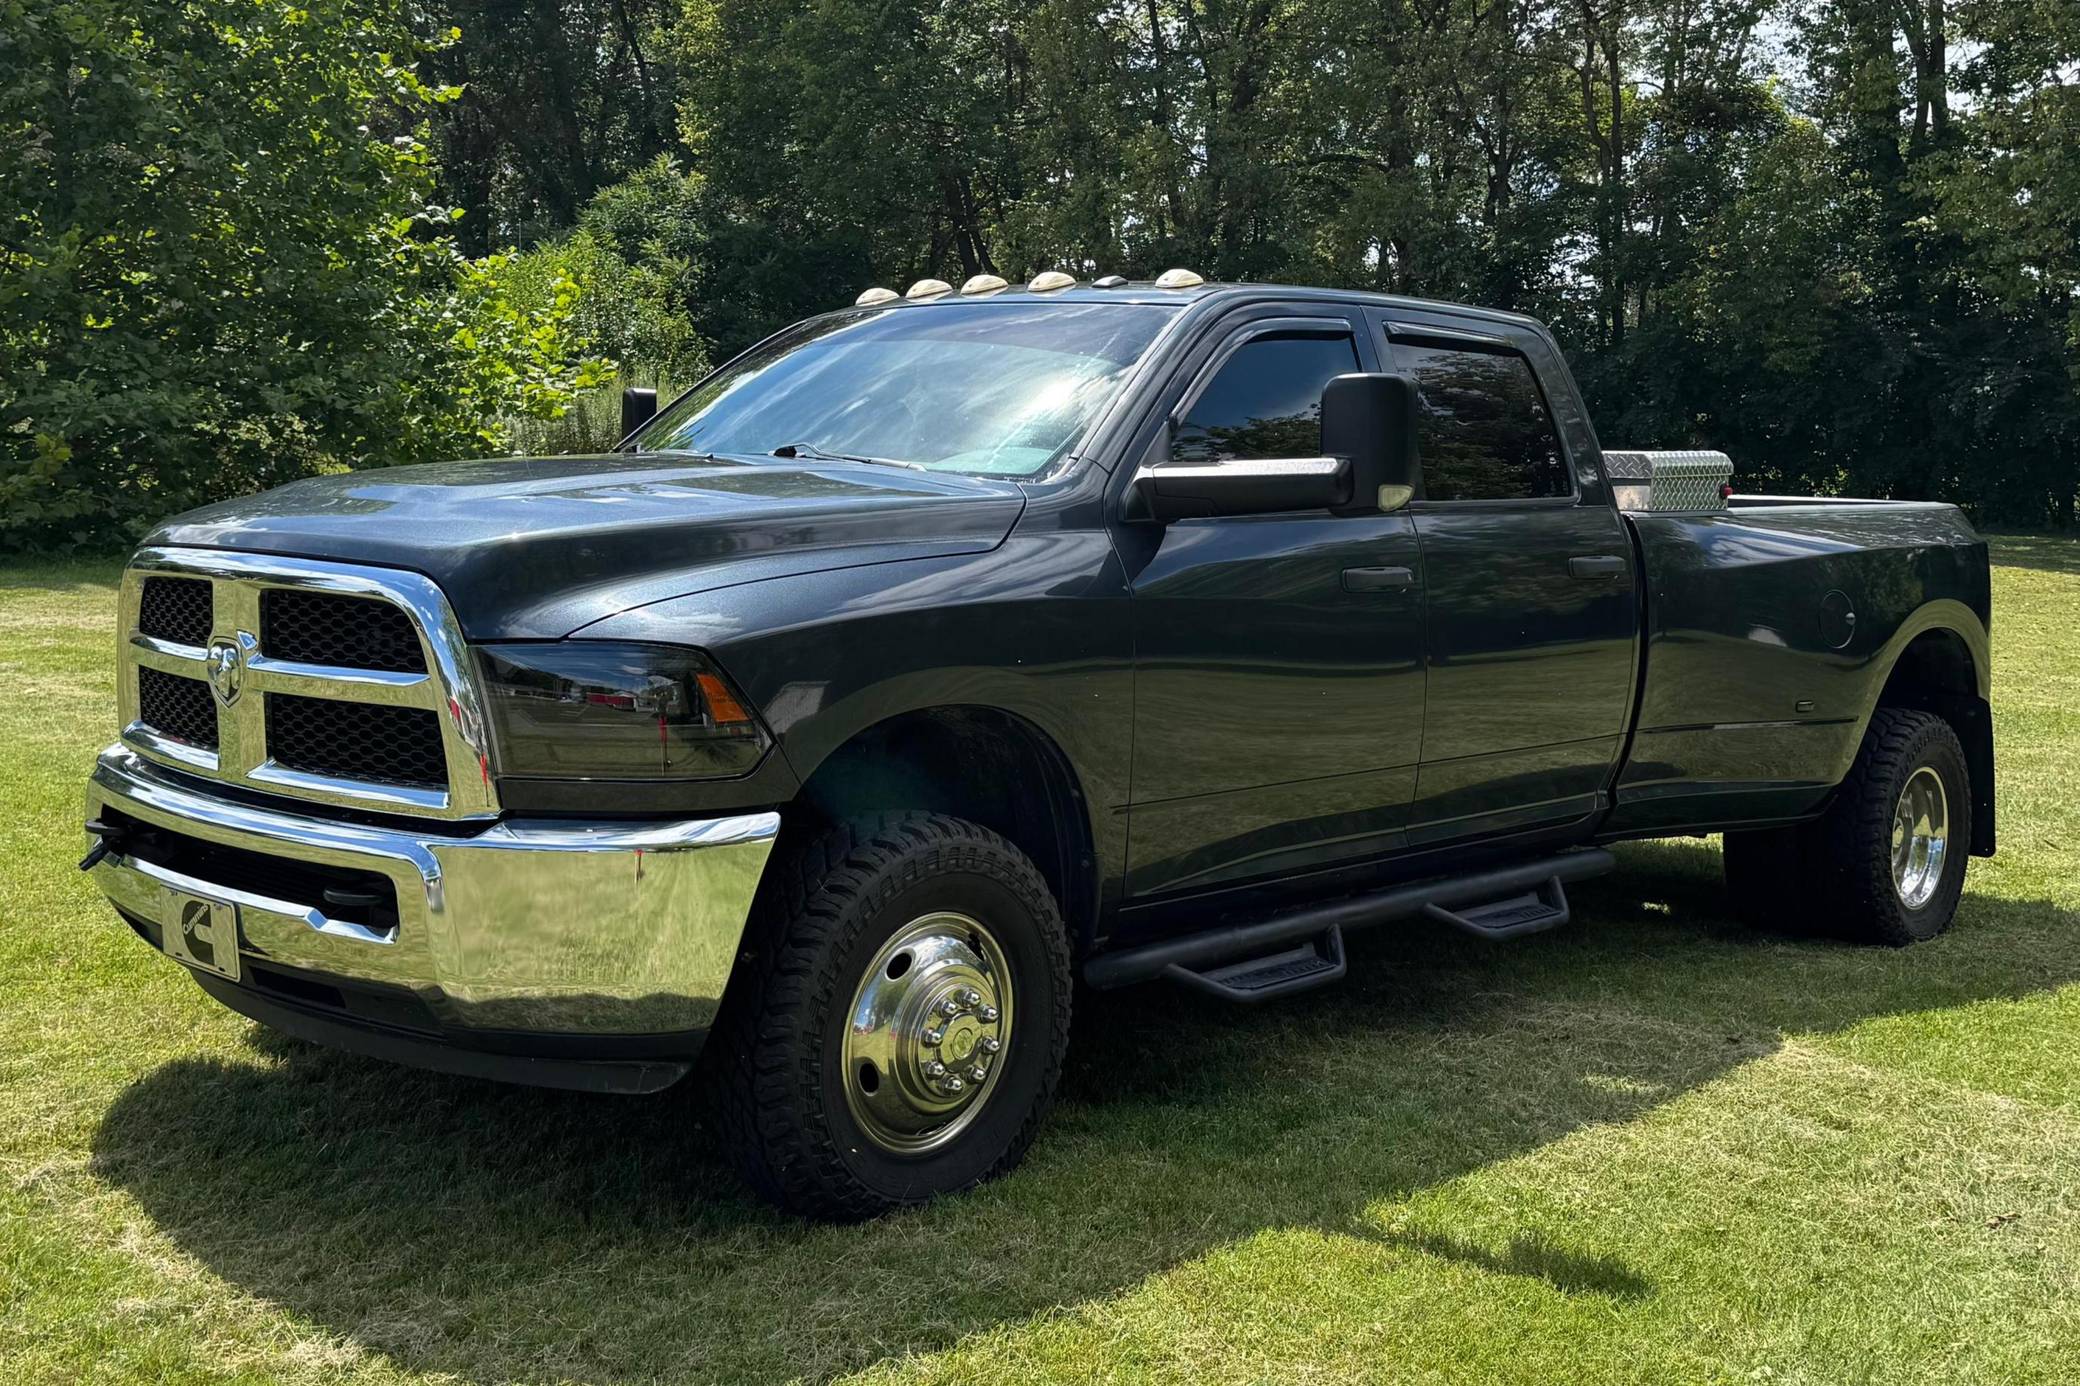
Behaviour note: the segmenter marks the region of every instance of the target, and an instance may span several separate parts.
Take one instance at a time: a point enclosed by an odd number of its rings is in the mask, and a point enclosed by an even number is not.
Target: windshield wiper
[[[810,443],[802,442],[784,444],[772,450],[770,455],[777,458],[840,461],[899,467],[916,470],[927,470],[918,464],[894,459],[833,453]]]

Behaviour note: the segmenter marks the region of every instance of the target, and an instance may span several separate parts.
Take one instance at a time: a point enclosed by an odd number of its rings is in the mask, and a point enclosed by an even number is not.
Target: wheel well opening
[[[1088,808],[1070,766],[1057,746],[1033,724],[997,709],[955,706],[905,714],[865,730],[827,757],[805,782],[788,817],[787,835],[816,833],[830,822],[871,813],[911,809],[943,813],[973,821],[1001,835],[1025,853],[1042,873],[1061,908],[1072,945],[1080,952],[1088,941],[1096,912],[1096,869]]]
[[[1978,672],[1969,646],[1958,632],[1943,627],[1920,633],[1899,656],[1878,699],[1878,706],[1913,708],[1933,712],[1950,723],[1963,746],[1970,776],[1973,805],[1972,854],[1992,855],[1995,839],[1993,738],[1990,706],[1979,695]]]

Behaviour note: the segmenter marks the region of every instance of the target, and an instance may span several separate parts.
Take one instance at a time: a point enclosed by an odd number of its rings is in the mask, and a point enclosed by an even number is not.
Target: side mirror
[[[1350,460],[1352,491],[1343,513],[1391,512],[1421,496],[1422,486],[1414,429],[1416,399],[1414,382],[1405,376],[1355,373],[1335,377],[1324,389],[1321,411],[1322,453]]]
[[[625,440],[657,414],[657,391],[652,389],[626,388],[622,391],[621,404],[621,437]]]
[[[1395,512],[1422,494],[1422,486],[1414,430],[1415,388],[1412,380],[1397,375],[1356,373],[1334,377],[1323,390],[1320,419],[1321,457],[1234,460],[1215,463],[1164,464],[1171,451],[1171,429],[1167,424],[1155,441],[1133,481],[1124,519],[1161,522],[1200,516],[1263,514],[1325,509],[1345,515]]]

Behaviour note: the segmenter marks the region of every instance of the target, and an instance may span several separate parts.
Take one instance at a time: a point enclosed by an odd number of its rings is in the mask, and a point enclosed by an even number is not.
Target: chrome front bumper
[[[412,994],[448,1040],[474,1032],[605,1039],[686,1034],[708,1028],[729,979],[753,896],[780,824],[773,811],[694,821],[504,821],[465,836],[379,827],[258,807],[194,789],[121,746],[102,752],[89,783],[85,804],[90,822],[107,808],[136,821],[224,847],[309,865],[380,873],[396,888],[396,923],[381,929],[329,917],[323,900],[286,899],[184,873],[179,859],[138,860],[117,847],[91,869],[92,878],[123,913],[157,926],[177,890],[237,905],[242,964]]]

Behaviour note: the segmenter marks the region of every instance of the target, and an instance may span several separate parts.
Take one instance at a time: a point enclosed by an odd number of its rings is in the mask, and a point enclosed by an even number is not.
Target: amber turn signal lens
[[[695,679],[712,720],[718,725],[749,724],[754,720],[721,677],[708,671],[695,674]]]

